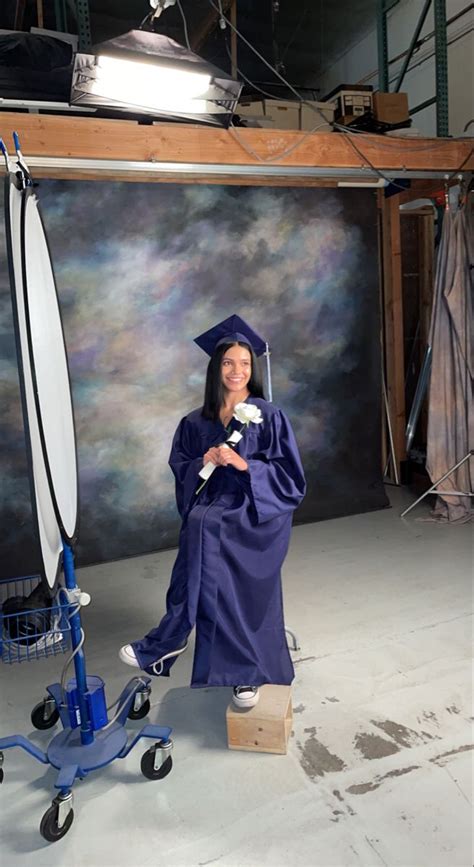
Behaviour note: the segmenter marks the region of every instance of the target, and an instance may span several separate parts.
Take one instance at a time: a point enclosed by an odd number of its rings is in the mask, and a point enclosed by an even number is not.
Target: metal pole
[[[449,134],[448,78],[447,33],[446,8],[446,0],[434,0],[435,44],[436,95],[436,108],[437,136],[446,138]]]
[[[395,484],[400,485],[400,480],[398,472],[398,467],[396,458],[390,412],[386,387],[384,375],[382,371],[382,382],[384,401],[387,421],[387,425],[389,433],[390,451],[395,480]],[[388,466],[388,460],[387,462],[387,468]]]
[[[413,108],[409,110],[410,117],[411,116],[419,112],[433,104],[436,103],[436,97],[432,97],[424,101]]]
[[[60,32],[67,32],[67,19],[65,7],[64,0],[54,0],[55,18],[56,26],[56,30]]]
[[[79,51],[83,51],[87,52],[90,48],[92,43],[91,34],[90,23],[89,4],[88,0],[75,0],[76,12],[79,40]]]
[[[401,69],[394,88],[394,92],[398,92],[402,83],[415,48],[416,48],[420,34],[426,19],[427,14],[431,5],[431,0],[425,0],[425,3],[419,18],[407,53],[403,65]]]
[[[387,13],[385,0],[378,0],[377,13],[377,30],[378,52],[378,82],[379,90],[383,92],[389,92],[389,86],[388,48],[387,25]]]
[[[474,456],[474,450],[471,450],[468,454],[455,465],[452,467],[440,478],[423,494],[411,505],[401,513],[400,517],[404,517],[409,512],[423,499],[429,494],[435,491],[437,485],[444,481],[449,476],[453,473],[470,458]],[[445,495],[445,492],[441,491],[436,491],[441,497]],[[470,497],[471,493],[466,492],[460,495]],[[446,492],[447,494],[451,493],[453,495],[459,495],[458,492]]]
[[[419,376],[406,429],[406,449],[407,453],[410,451],[423,401],[426,393],[431,369],[431,361],[432,349],[429,345],[426,350]]]
[[[94,735],[89,717],[86,697],[87,689],[87,681],[84,652],[81,647],[74,656],[74,662],[79,710],[81,719],[80,730],[81,741],[82,745],[91,744],[94,740]],[[73,554],[70,546],[63,542],[63,563],[66,589],[71,590],[77,589],[77,585],[75,575]],[[71,641],[73,650],[80,646],[83,638],[80,613],[78,611],[70,617],[71,633]]]

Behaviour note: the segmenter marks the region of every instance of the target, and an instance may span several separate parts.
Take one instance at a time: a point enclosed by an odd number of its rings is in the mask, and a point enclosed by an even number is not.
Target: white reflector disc
[[[70,543],[74,542],[77,530],[78,498],[77,464],[75,434],[70,382],[62,324],[54,276],[43,225],[38,208],[38,200],[30,186],[23,192],[22,229],[22,251],[23,281],[25,293],[25,309],[31,365],[39,427],[45,463],[57,519],[65,540]]]
[[[23,288],[21,246],[21,213],[23,193],[16,188],[13,180],[7,176],[5,187],[5,201],[7,240],[15,331],[23,409],[24,424],[30,473],[33,518],[37,525],[42,561],[42,577],[50,591],[54,592],[61,564],[62,542],[50,490],[44,458],[37,415],[29,353]]]

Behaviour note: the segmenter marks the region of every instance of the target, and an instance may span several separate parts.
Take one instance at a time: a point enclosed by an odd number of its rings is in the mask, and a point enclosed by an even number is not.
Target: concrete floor
[[[177,662],[171,680],[154,680],[150,721],[173,726],[175,743],[173,772],[161,782],[146,781],[138,770],[143,747],[75,785],[75,820],[66,838],[49,845],[39,835],[38,824],[52,797],[54,774],[16,749],[5,753],[5,781],[0,791],[1,863],[9,867],[33,865],[160,867],[245,867],[301,865],[308,867],[471,867],[472,755],[471,630],[472,526],[443,526],[418,520],[429,512],[422,504],[402,522],[397,515],[410,495],[391,488],[393,509],[295,528],[284,574],[287,624],[297,632],[302,649],[294,655],[297,675],[293,690],[294,728],[287,757],[229,751],[226,747],[225,714],[229,689],[188,690],[192,651]],[[84,612],[88,671],[105,677],[109,702],[117,695],[131,673],[116,659],[119,645],[139,636],[159,618],[175,552],[166,552],[79,571],[80,586],[93,594],[93,605]],[[28,713],[43,694],[43,686],[58,678],[62,661],[54,660],[1,668],[0,733],[23,732],[44,749],[52,733],[32,731]],[[130,722],[131,732],[142,724]]]

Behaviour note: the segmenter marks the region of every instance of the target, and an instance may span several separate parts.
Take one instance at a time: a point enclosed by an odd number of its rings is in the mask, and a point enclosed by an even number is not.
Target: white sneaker
[[[258,703],[259,697],[259,688],[252,686],[238,686],[233,688],[233,702],[235,706],[241,709],[249,709],[253,707]]]
[[[120,648],[119,653],[119,657],[121,661],[128,665],[136,668],[140,668],[139,662],[133,649],[132,645],[128,644]]]

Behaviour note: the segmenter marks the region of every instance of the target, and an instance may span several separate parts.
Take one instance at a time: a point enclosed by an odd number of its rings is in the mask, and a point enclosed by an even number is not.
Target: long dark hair
[[[220,410],[224,402],[224,389],[221,370],[223,356],[231,346],[239,345],[247,349],[251,356],[251,376],[247,386],[251,395],[255,397],[264,398],[263,385],[256,356],[251,346],[247,343],[230,341],[230,342],[219,345],[212,355],[208,365],[206,379],[204,399],[204,404],[202,412],[203,417],[214,421],[218,420]]]

